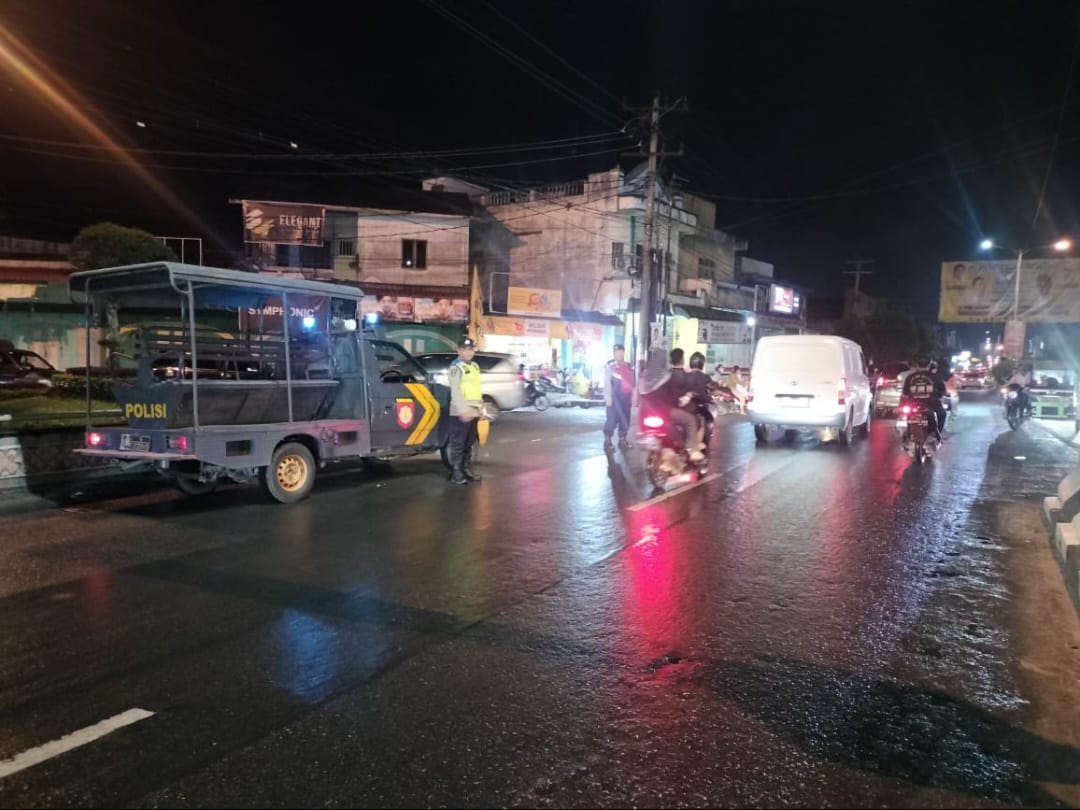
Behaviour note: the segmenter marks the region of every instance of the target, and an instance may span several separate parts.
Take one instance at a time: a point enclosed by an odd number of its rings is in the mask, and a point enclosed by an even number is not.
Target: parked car
[[[880,416],[886,416],[895,413],[899,405],[901,386],[899,379],[900,374],[910,369],[910,363],[906,361],[887,362],[878,372],[876,378],[876,389],[874,401],[874,414]]]
[[[525,398],[524,386],[518,375],[516,358],[512,355],[488,352],[476,352],[474,359],[481,371],[482,388],[485,401],[491,402],[500,410],[510,410],[523,406]],[[448,385],[447,370],[449,366],[458,356],[456,352],[430,352],[414,356],[434,378],[434,381],[443,385]]]
[[[30,350],[14,348],[9,342],[5,341],[0,344],[0,386],[13,386],[51,385],[51,377],[57,373],[57,369],[40,355]]]

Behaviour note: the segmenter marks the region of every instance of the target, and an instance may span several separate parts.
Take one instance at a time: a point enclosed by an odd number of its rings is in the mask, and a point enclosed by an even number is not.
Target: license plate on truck
[[[121,434],[120,449],[124,450],[140,452],[149,452],[151,448],[151,441],[149,436],[144,436],[124,433],[126,434]]]
[[[786,396],[782,397],[777,397],[782,407],[792,407],[807,408],[809,405],[809,397],[801,396],[796,397],[792,396]]]

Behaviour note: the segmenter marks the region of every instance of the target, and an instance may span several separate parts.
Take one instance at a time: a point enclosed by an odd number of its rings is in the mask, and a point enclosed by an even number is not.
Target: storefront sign
[[[517,287],[510,286],[508,290],[507,313],[513,315],[528,315],[551,316],[557,317],[561,315],[561,290],[555,290]]]
[[[751,341],[752,328],[741,322],[704,320],[703,319],[698,321],[698,342],[706,344],[732,344],[747,343]]]
[[[244,200],[243,204],[244,230],[244,241],[249,242],[322,246],[325,215],[324,209],[316,206],[280,204]]]

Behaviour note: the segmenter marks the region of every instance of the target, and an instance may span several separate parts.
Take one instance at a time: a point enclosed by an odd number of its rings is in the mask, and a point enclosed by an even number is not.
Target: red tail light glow
[[[748,403],[753,402],[754,398],[754,394],[752,386],[747,386],[746,401]]]
[[[645,427],[652,429],[657,429],[663,427],[665,420],[660,415],[649,415],[644,418],[643,423]]]
[[[885,385],[885,379],[883,376],[879,376],[877,382],[878,387]]]
[[[902,405],[901,412],[905,415],[909,415],[912,411],[912,407],[909,405]]]
[[[88,432],[85,437],[86,445],[89,447],[99,447],[105,443],[105,435],[97,432]]]
[[[837,392],[837,405],[845,405],[847,393],[847,385],[846,378],[841,377],[838,383]]]
[[[167,448],[187,452],[189,448],[188,437],[183,435],[169,437],[167,440]]]

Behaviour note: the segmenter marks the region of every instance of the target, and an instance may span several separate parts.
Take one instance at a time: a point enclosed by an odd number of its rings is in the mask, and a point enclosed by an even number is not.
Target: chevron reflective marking
[[[406,441],[406,445],[422,444],[428,437],[432,430],[438,422],[441,410],[439,405],[427,385],[420,383],[405,383],[406,387],[417,400],[424,410],[424,415]]]

